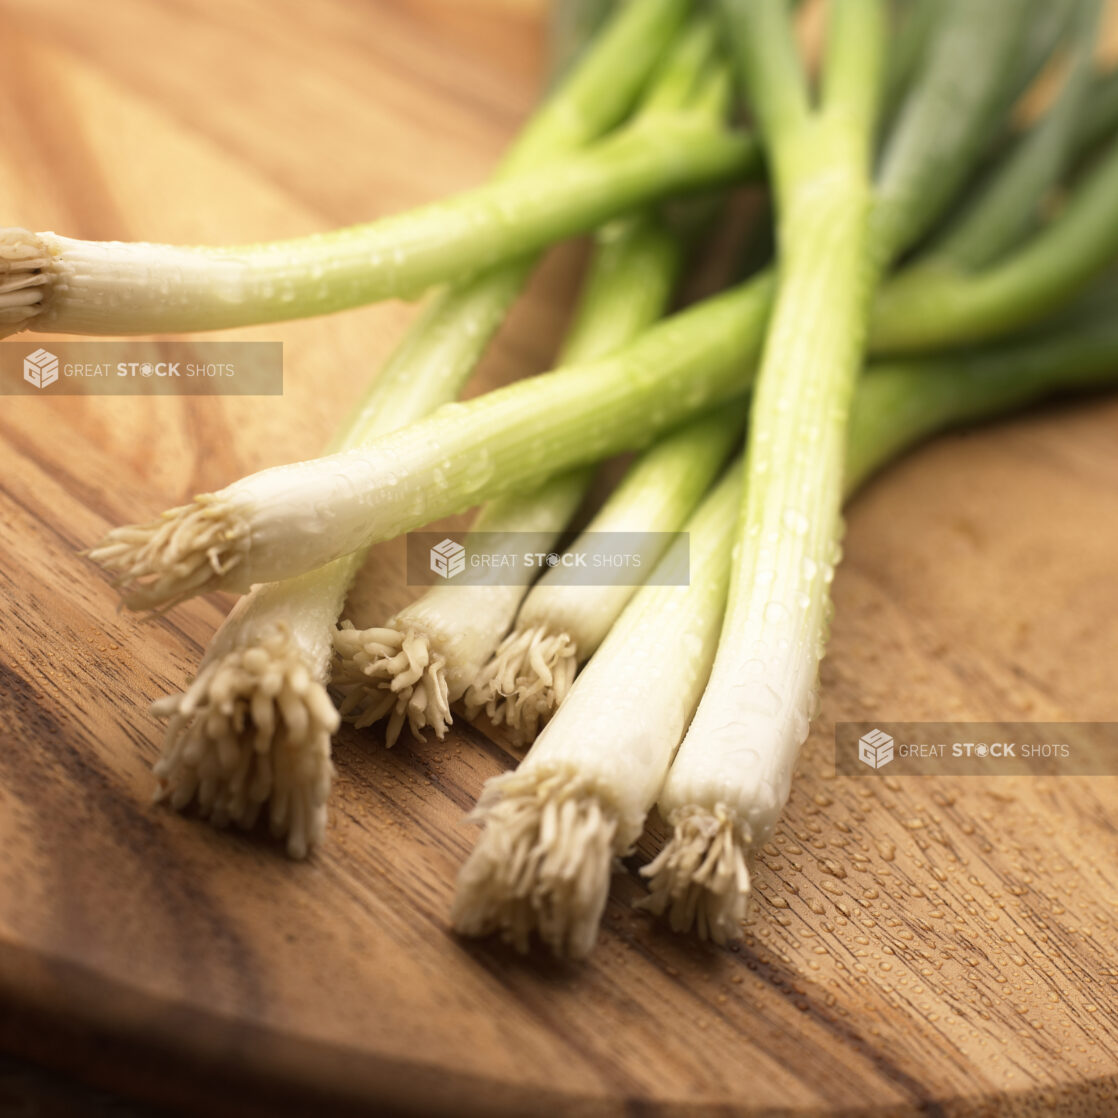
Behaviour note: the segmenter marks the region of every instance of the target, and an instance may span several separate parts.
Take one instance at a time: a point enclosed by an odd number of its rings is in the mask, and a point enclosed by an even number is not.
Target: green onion
[[[524,951],[534,931],[559,956],[583,957],[591,951],[607,898],[612,863],[632,850],[705,683],[723,614],[730,571],[730,549],[741,471],[734,466],[688,522],[691,578],[687,586],[647,585],[639,589],[519,768],[488,782],[472,818],[485,828],[459,877],[453,912],[455,929],[470,936],[497,933]],[[1106,315],[1075,327],[974,354],[872,367],[858,386],[851,418],[844,489],[849,496],[874,471],[924,438],[949,427],[988,419],[1057,393],[1118,387],[1118,324]],[[700,931],[717,938],[733,935],[749,887],[746,863],[708,848],[707,861],[688,864],[699,844],[672,845],[641,872],[653,879],[653,891],[641,906],[669,913],[677,928],[700,921]],[[739,906],[716,923],[694,890],[674,892],[672,884],[684,879],[739,898]],[[718,818],[692,813],[689,825],[718,833]],[[659,573],[666,580],[685,556],[679,552],[668,554]],[[727,890],[710,878],[725,871],[738,875]]]
[[[701,933],[720,936],[723,925],[735,921],[749,882],[744,855],[779,792],[769,788],[774,767],[789,768],[805,737],[828,600],[825,577],[836,544],[847,417],[861,360],[866,310],[876,277],[870,239],[871,194],[869,167],[883,35],[881,5],[863,0],[841,0],[832,6],[820,108],[812,110],[782,0],[724,0],[740,64],[765,138],[776,184],[780,276],[750,419],[743,520],[735,540],[738,557],[711,679],[668,780],[665,804],[674,833],[661,865],[671,895],[681,894]],[[910,219],[908,209],[892,205],[881,210],[883,236],[900,241]]]
[[[335,624],[354,573],[364,561],[364,551],[359,551],[289,581],[259,585],[238,602],[211,642],[197,674],[185,692],[156,702],[154,712],[169,720],[162,755],[156,765],[159,795],[180,809],[193,802],[211,821],[250,827],[265,809],[274,834],[285,837],[289,854],[300,858],[323,839],[331,774],[330,739],[339,719],[325,691]],[[530,271],[532,262],[520,262],[434,296],[330,444],[333,451],[353,448],[456,397]],[[629,8],[607,27],[580,64],[539,109],[502,164],[502,173],[511,174],[585,143],[613,125],[628,110],[679,25],[685,4],[657,2]]]
[[[874,238],[875,255],[889,262],[920,239],[944,210],[974,168],[989,133],[1001,125],[1021,81],[1021,63],[1030,48],[1025,36],[1038,6],[1033,0],[992,0],[978,5],[969,0],[944,0],[926,58],[899,113],[875,175]]]
[[[838,552],[842,479],[848,420],[872,292],[882,266],[926,231],[968,171],[1012,73],[1022,39],[1016,16],[1025,0],[978,5],[953,0],[939,24],[925,65],[886,144],[872,201],[864,165],[870,144],[880,41],[880,6],[861,0],[835,3],[823,76],[821,108],[811,111],[783,5],[777,0],[722,0],[732,22],[739,62],[759,116],[777,186],[780,281],[750,419],[745,491],[729,600],[710,681],[666,782],[660,804],[674,834],[658,865],[654,893],[671,898],[677,926],[691,922],[718,939],[733,934],[745,902],[747,851],[769,834],[786,800],[795,759],[807,735],[830,610],[829,586]],[[944,102],[957,110],[944,116]]]
[[[517,162],[516,173],[441,203],[364,225],[290,241],[220,248],[77,241],[52,234],[7,230],[0,243],[0,314],[21,317],[14,325],[64,333],[117,334],[210,330],[328,313],[387,298],[412,297],[444,282],[459,282],[659,200],[742,180],[757,170],[757,147],[749,135],[732,132],[696,113],[656,113],[589,147],[543,167]]]
[[[636,479],[678,438],[685,469],[698,470],[697,430],[732,439],[762,342],[764,350],[730,579],[730,602],[710,685],[664,787],[662,805],[676,832],[653,872],[653,902],[715,937],[730,935],[748,890],[747,850],[774,826],[806,726],[826,624],[850,409],[867,332],[874,347],[937,346],[991,336],[1063,305],[1110,257],[1118,152],[1110,152],[1077,187],[1063,213],[1028,244],[1009,253],[1088,129],[1070,127],[1083,96],[1091,3],[1046,5],[1039,0],[945,0],[931,35],[902,59],[908,89],[871,190],[869,168],[877,119],[883,0],[834,0],[819,98],[809,90],[781,0],[722,0],[766,139],[779,209],[779,270],[667,320],[610,357],[578,363],[464,404],[450,404],[465,372],[490,334],[545,244],[679,194],[735,180],[756,162],[753,144],[695,112],[650,111],[619,133],[567,157],[623,118],[685,14],[685,3],[630,3],[605,34],[620,79],[583,64],[492,185],[423,211],[314,239],[224,250],[90,245],[15,231],[0,232],[0,325],[112,331],[200,328],[316,313],[453,282],[428,308],[389,370],[321,459],[261,472],[148,524],[116,529],[90,554],[117,576],[129,606],[160,607],[209,589],[254,590],[234,609],[190,690],[159,705],[172,724],[159,772],[162,792],[180,807],[194,801],[215,820],[248,824],[264,809],[295,855],[321,839],[335,713],[324,696],[332,625],[367,545],[490,499],[482,525],[542,524],[553,534],[568,515],[590,464],[607,455],[664,441],[637,465]],[[532,922],[561,950],[583,951],[602,908],[609,856],[633,829],[633,805],[567,761],[562,714],[545,729],[539,757],[499,799],[520,802],[495,849],[530,854],[537,869],[486,871],[477,878],[487,926],[523,939]],[[440,589],[353,650],[352,707],[364,710],[370,679],[391,728],[445,726],[453,696],[465,688],[510,617],[525,588],[484,586],[454,602]],[[923,238],[961,187],[1038,58],[1055,7],[1080,13],[1077,60],[1062,98],[940,248],[871,301],[885,267]],[[542,718],[602,631],[571,638],[552,668],[543,653],[543,621],[518,634],[528,661],[492,672],[493,695]],[[908,413],[905,367],[894,367],[869,414],[893,421],[874,436],[878,449],[958,415],[950,373]],[[714,58],[693,99],[709,107],[724,102],[727,77]],[[679,481],[674,524],[706,483]],[[877,458],[849,447],[848,483]],[[1009,396],[965,392],[971,414]],[[675,657],[685,676],[712,642]],[[631,481],[630,504],[614,503],[610,515],[638,510],[640,485]],[[470,601],[487,603],[485,615],[459,623]],[[658,107],[673,85],[665,78],[645,104]],[[1014,399],[1039,390],[1022,374]],[[648,756],[670,755],[667,732]],[[705,597],[695,607],[708,624],[714,611]],[[721,456],[705,443],[708,476]],[[656,701],[691,709],[669,690]],[[651,763],[632,790],[654,784]],[[641,43],[617,30],[656,32]],[[559,836],[559,848],[542,850],[542,835]]]
[[[215,493],[202,495],[148,524],[114,529],[89,555],[116,576],[127,606],[154,609],[218,587],[244,592],[254,583],[293,577],[376,541],[387,539],[572,468],[651,442],[657,435],[713,405],[743,393],[769,306],[771,281],[764,277],[665,320],[611,358],[541,374],[463,403],[446,404],[426,418],[385,435],[366,446],[253,474]]]

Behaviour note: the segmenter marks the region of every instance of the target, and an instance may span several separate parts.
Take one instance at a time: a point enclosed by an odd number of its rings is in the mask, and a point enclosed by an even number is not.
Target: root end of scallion
[[[462,935],[479,936],[496,933],[520,952],[527,952],[533,931],[558,957],[585,958],[592,950],[607,899],[619,818],[590,781],[571,772],[513,772],[490,782],[471,818],[485,827],[459,876],[452,916],[454,929]]]
[[[100,543],[88,551],[87,556],[112,575],[126,607],[136,610],[169,608],[188,597],[220,587],[222,579],[240,563],[248,551],[249,531],[234,507],[215,493],[196,497],[191,504],[167,510],[158,519],[142,525],[128,525],[111,530]]]
[[[735,813],[719,803],[713,811],[698,807],[686,807],[672,815],[673,836],[658,856],[640,871],[650,879],[650,894],[636,905],[659,915],[666,914],[673,931],[688,932],[693,926],[700,937],[722,945],[740,937],[740,926],[745,917],[750,891],[750,876],[746,860],[750,842],[748,826],[737,821]]]
[[[434,651],[427,635],[412,629],[396,629],[392,624],[358,631],[350,622],[343,622],[335,632],[336,664],[332,683],[342,698],[339,709],[342,717],[361,729],[387,718],[386,746],[394,746],[405,724],[420,741],[425,740],[424,731],[430,728],[441,741],[453,721],[445,672],[445,658]]]
[[[494,725],[505,724],[518,744],[529,744],[565,698],[573,683],[578,664],[576,644],[568,634],[552,632],[547,626],[534,626],[526,629],[514,629],[505,639],[493,657],[481,670],[463,700],[471,717],[483,710]]]
[[[284,840],[289,856],[301,859],[324,840],[326,805],[333,774],[329,742],[340,721],[325,688],[284,625],[278,624],[247,646],[227,651],[205,664],[187,690],[154,703],[153,713],[168,720],[164,750],[154,769],[158,782],[155,797],[179,810],[192,806],[215,826],[235,825],[249,830],[263,814],[274,837]]]
[[[38,235],[20,228],[0,229],[0,337],[15,333],[29,327],[33,319],[41,313],[50,291],[53,256],[48,246]]]

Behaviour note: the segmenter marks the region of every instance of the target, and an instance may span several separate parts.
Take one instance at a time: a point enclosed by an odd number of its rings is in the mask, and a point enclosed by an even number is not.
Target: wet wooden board
[[[761,1113],[1104,1114],[1118,1111],[1118,888],[1115,778],[837,778],[830,775],[832,723],[849,719],[1118,719],[1118,400],[1071,403],[927,446],[870,486],[851,507],[820,717],[785,817],[759,868],[758,895],[743,945],[727,952],[674,936],[632,909],[649,840],[618,875],[597,954],[583,967],[514,956],[497,944],[459,942],[446,923],[454,876],[473,839],[462,819],[486,779],[512,763],[501,744],[464,725],[445,743],[383,750],[375,735],[341,733],[328,847],[306,864],[292,865],[263,840],[221,833],[148,804],[159,733],[147,704],[187,682],[229,599],[195,600],[148,624],[117,613],[113,592],[79,552],[111,525],[142,518],[253,469],[314,453],[413,311],[397,304],[235,335],[284,341],[287,375],[283,399],[5,399],[0,410],[0,1035],[7,1048],[136,1097],[230,1113],[304,1111],[327,1097],[339,1108],[488,1115]],[[531,104],[541,71],[542,6],[510,0],[227,1],[177,0],[0,0],[0,213],[5,221],[87,237],[222,242],[299,234],[390,212],[481,181]],[[478,389],[547,365],[576,279],[579,252],[553,256],[487,359]],[[406,599],[399,544],[377,548],[353,606],[360,617],[384,617]]]

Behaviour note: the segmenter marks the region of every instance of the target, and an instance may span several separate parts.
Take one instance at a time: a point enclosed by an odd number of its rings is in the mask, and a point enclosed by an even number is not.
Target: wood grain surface
[[[659,829],[617,876],[600,946],[588,965],[569,966],[455,938],[447,924],[454,877],[473,839],[463,819],[485,780],[513,763],[502,744],[463,724],[444,742],[384,749],[375,734],[341,733],[328,846],[305,864],[292,864],[264,840],[221,832],[148,804],[160,733],[147,704],[186,683],[230,601],[211,596],[148,622],[117,613],[114,592],[80,552],[112,525],[140,519],[258,468],[314,453],[414,311],[391,304],[324,319],[236,333],[285,343],[285,396],[275,399],[5,398],[0,407],[0,1034],[3,1046],[87,1080],[170,1106],[222,1114],[352,1111],[466,1114],[1118,1114],[1118,778],[835,778],[830,761],[834,721],[862,719],[1118,719],[1118,399],[1059,405],[922,448],[873,484],[851,505],[822,705],[783,823],[762,858],[747,937],[734,951],[682,939],[630,908]],[[387,213],[481,181],[532,102],[542,69],[542,5],[504,0],[222,0],[0,0],[0,221],[87,237],[221,242],[294,235]],[[552,256],[488,358],[474,391],[546,366],[577,279],[578,249]],[[399,544],[376,548],[353,602],[357,620],[379,620],[406,600]]]

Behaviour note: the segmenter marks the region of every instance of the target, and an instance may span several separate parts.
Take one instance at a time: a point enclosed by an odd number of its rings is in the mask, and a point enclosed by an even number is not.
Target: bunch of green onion
[[[818,79],[800,56],[789,0],[633,0],[611,12],[550,92],[489,185],[415,212],[304,240],[227,248],[100,244],[13,229],[0,233],[0,328],[99,333],[205,330],[338,311],[376,299],[432,292],[425,308],[321,458],[260,471],[145,523],[111,530],[88,554],[116,579],[128,607],[158,609],[216,588],[243,593],[184,692],[155,704],[169,729],[156,771],[161,796],[219,822],[251,827],[263,816],[296,858],[323,842],[331,776],[330,741],[341,717],[442,739],[456,714],[483,717],[530,749],[521,764],[483,789],[475,816],[484,828],[460,876],[452,921],[465,935],[498,933],[523,950],[536,934],[558,955],[583,956],[593,947],[617,857],[631,850],[656,804],[673,833],[649,866],[646,907],[721,943],[737,935],[750,897],[750,856],[776,827],[815,708],[845,496],[904,449],[949,426],[985,420],[1049,395],[1118,385],[1118,325],[1107,312],[1107,270],[1118,250],[1118,82],[1093,70],[1099,0],[955,0],[893,7],[884,0],[830,0]],[[591,587],[539,582],[436,587],[370,630],[337,621],[370,545],[482,504],[474,530],[564,537],[599,462],[624,451],[640,452],[583,530],[679,533],[644,585]],[[582,233],[595,234],[595,252],[557,368],[461,403],[454,401],[544,248]],[[727,190],[761,177],[764,165],[776,218],[772,265],[702,301],[667,314],[691,245]],[[1028,128],[1016,125],[1013,107],[1055,56],[1064,62],[1058,95]]]

